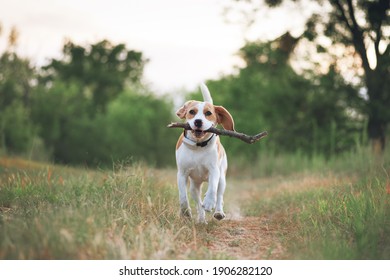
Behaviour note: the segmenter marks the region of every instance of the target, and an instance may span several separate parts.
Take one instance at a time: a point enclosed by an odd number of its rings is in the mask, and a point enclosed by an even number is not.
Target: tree
[[[111,166],[113,162],[124,161],[130,158],[134,160],[141,160],[160,166],[171,164],[174,158],[172,153],[167,152],[170,148],[176,137],[166,126],[172,119],[172,105],[165,100],[146,93],[138,94],[139,89],[127,89],[107,104],[107,109],[105,113],[99,112],[92,117],[85,113],[89,103],[79,99],[81,89],[79,83],[62,83],[57,80],[49,90],[37,90],[33,100],[32,116],[40,130],[40,134],[48,149],[52,152],[53,160],[60,163]]]
[[[221,104],[230,111],[235,121],[236,130],[251,134],[256,133],[260,130],[267,130],[271,135],[260,144],[255,146],[244,145],[240,142],[233,139],[223,139],[224,143],[230,152],[238,156],[243,156],[247,159],[253,161],[265,153],[278,153],[282,152],[295,153],[303,153],[307,155],[320,154],[330,157],[342,151],[350,150],[363,125],[361,120],[354,119],[348,113],[347,96],[354,93],[356,89],[346,84],[336,71],[330,71],[325,75],[319,75],[314,79],[312,74],[308,78],[297,74],[288,62],[291,54],[299,40],[287,33],[271,42],[249,42],[239,52],[246,65],[236,74],[225,77],[217,81],[206,82],[212,93],[215,104]],[[198,96],[191,96],[190,99],[198,99]]]
[[[63,58],[60,60],[52,59],[49,65],[43,67],[42,81],[47,82],[51,82],[56,79],[66,82],[78,82],[84,87],[83,94],[92,100],[92,105],[91,114],[100,111],[104,112],[109,101],[115,99],[124,88],[129,81],[135,83],[140,81],[143,73],[143,68],[146,62],[141,53],[133,50],[127,50],[124,44],[114,45],[106,40],[104,40],[95,44],[85,47],[77,45],[71,42],[67,42],[63,48]]]
[[[21,58],[16,54],[15,49],[18,38],[18,32],[16,28],[12,28],[9,34],[7,47],[4,53],[0,57],[0,111],[17,100],[22,102],[26,106],[28,106],[32,86],[36,78],[35,70],[28,59]],[[0,35],[1,33],[1,25],[0,27]]]
[[[105,136],[108,150],[110,151],[111,159],[118,160],[124,160],[130,157],[134,160],[142,160],[160,167],[165,165],[174,163],[174,148],[171,144],[176,142],[179,135],[166,128],[166,125],[173,120],[173,114],[172,105],[167,98],[157,97],[152,94],[145,92],[141,94],[129,89],[124,92],[115,100],[111,102],[108,107],[106,116],[102,122],[105,129]]]
[[[311,41],[317,43],[319,48],[328,52],[334,45],[343,46],[344,49],[353,48],[357,56],[350,56],[351,59],[359,59],[358,63],[362,69],[361,80],[367,92],[367,98],[365,104],[365,112],[368,117],[368,135],[373,145],[374,150],[377,154],[384,151],[386,139],[386,129],[390,121],[390,89],[389,85],[390,69],[389,26],[390,22],[388,14],[389,10],[389,0],[325,0],[317,1],[303,0],[299,1],[295,0],[294,2],[313,2],[323,6],[319,11],[315,13],[307,21],[304,36]],[[288,0],[263,0],[270,7],[278,7]],[[332,46],[322,46],[318,38],[329,38],[332,42]],[[240,2],[249,2],[260,5],[257,0],[237,0]],[[370,47],[374,50],[370,59],[369,52]]]
[[[0,55],[0,149],[13,153],[18,153],[26,151],[30,146],[35,135],[35,128],[29,117],[30,110],[29,105],[31,98],[31,94],[36,77],[36,73],[29,60],[18,56],[15,51],[17,43],[18,31],[12,27],[8,37],[7,47],[4,53]]]
[[[43,70],[39,85],[35,89],[32,101],[32,117],[46,146],[49,150],[55,162],[71,164],[82,164],[107,166],[114,162],[121,161],[131,158],[135,160],[143,160],[160,166],[172,162],[172,158],[165,152],[171,142],[167,140],[173,134],[165,127],[172,115],[171,104],[148,93],[147,89],[141,83],[144,61],[142,53],[125,49],[124,45],[113,45],[105,40],[87,47],[78,46],[70,42],[66,43],[63,50],[65,56],[60,60],[53,59]]]
[[[83,127],[86,122],[93,123],[95,116],[93,117],[88,114],[88,110],[91,108],[90,101],[82,95],[83,89],[80,83],[73,82],[63,82],[60,80],[54,80],[49,88],[39,84],[35,89],[31,104],[31,117],[33,121],[38,127],[40,136],[44,141],[46,147],[50,152],[55,162],[70,163],[75,163],[76,161],[71,162],[68,158],[75,155],[74,148],[70,143],[69,139],[75,135],[79,135],[92,137],[89,128]],[[81,141],[78,143],[73,142],[71,143],[80,146],[87,142],[90,138],[82,140],[80,136]],[[81,158],[86,154],[81,152],[78,156]],[[94,140],[94,143],[98,141]]]

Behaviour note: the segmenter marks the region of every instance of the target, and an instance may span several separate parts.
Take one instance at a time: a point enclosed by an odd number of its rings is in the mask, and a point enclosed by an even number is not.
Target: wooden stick
[[[235,131],[220,129],[214,128],[216,127],[212,127],[208,129],[203,132],[208,132],[223,136],[227,136],[237,138],[249,144],[252,144],[258,141],[268,135],[268,134],[267,130],[252,136],[241,133]],[[182,128],[186,130],[192,130],[192,129],[188,123],[172,123],[167,126],[169,128]]]

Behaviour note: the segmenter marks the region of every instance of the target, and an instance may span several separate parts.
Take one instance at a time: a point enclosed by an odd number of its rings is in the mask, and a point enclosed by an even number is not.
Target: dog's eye
[[[205,116],[209,116],[212,115],[212,112],[208,111],[205,113]]]
[[[195,110],[191,110],[188,112],[192,115],[195,115],[196,114]]]

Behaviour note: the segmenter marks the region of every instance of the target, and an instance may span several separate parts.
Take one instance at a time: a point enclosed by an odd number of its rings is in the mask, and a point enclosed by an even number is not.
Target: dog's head
[[[224,129],[229,130],[234,130],[234,121],[231,115],[224,107],[220,106],[216,106],[209,102],[204,102],[191,100],[186,102],[176,113],[178,117],[182,119],[186,119],[187,123],[190,125],[192,134],[196,139],[201,140],[206,136],[205,130],[209,129],[209,128],[218,124],[222,125]]]

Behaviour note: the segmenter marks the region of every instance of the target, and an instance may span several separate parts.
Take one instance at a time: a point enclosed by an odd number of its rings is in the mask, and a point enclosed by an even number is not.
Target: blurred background
[[[365,149],[378,156],[384,156],[389,136],[387,127],[390,120],[390,51],[389,46],[390,37],[389,0],[333,0],[206,0],[84,1],[22,0],[8,1],[0,0],[0,135],[0,155],[14,155],[57,163],[106,168],[119,161],[142,161],[158,167],[173,166],[175,142],[181,131],[165,128],[168,123],[178,120],[174,113],[185,99],[202,99],[197,85],[204,81],[209,87],[215,103],[228,109],[234,117],[237,131],[253,134],[267,129],[269,137],[254,145],[248,145],[236,139],[223,139],[229,157],[235,157],[235,164],[242,166],[259,162],[266,158],[293,158],[294,162],[321,158],[324,162],[346,154],[353,154]]]

